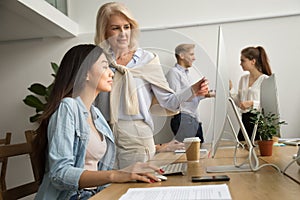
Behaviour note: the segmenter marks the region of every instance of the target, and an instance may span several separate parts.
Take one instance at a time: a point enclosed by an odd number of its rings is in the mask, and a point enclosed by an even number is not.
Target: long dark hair
[[[39,120],[40,124],[37,130],[37,134],[33,144],[35,149],[33,156],[39,160],[41,169],[40,176],[38,177],[43,177],[45,170],[46,155],[46,151],[48,143],[47,136],[47,130],[50,116],[55,112],[59,105],[62,99],[66,97],[76,97],[83,87],[85,83],[86,77],[88,71],[101,55],[103,51],[101,47],[91,44],[85,44],[72,47],[64,56],[60,64],[55,80],[53,88],[50,95],[49,100],[43,113]]]
[[[258,70],[264,74],[268,75],[269,77],[272,73],[271,68],[269,64],[269,60],[267,55],[266,52],[263,47],[259,46],[255,47],[250,47],[244,48],[241,52],[242,55],[250,60],[251,60],[255,59],[256,61],[255,65]]]

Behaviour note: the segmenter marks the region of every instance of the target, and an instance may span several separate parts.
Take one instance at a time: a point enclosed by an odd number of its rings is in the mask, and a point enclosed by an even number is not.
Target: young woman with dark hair
[[[100,111],[93,104],[96,97],[100,92],[107,92],[111,90],[114,74],[111,70],[105,55],[101,47],[94,45],[78,45],[70,49],[62,59],[46,109],[40,119],[40,123],[36,140],[39,144],[39,148],[36,151],[45,165],[45,169],[43,179],[35,199],[87,199],[105,187],[108,183],[115,182],[127,182],[133,180],[148,182],[160,181],[151,172],[155,171],[160,172],[158,168],[145,163],[137,163],[127,168],[120,170],[111,170],[114,164],[115,158],[115,144],[113,135],[109,126]]]

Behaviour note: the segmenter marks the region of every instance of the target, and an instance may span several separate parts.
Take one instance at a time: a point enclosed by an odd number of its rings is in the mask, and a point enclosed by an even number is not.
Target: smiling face
[[[106,37],[108,40],[111,46],[114,51],[119,50],[124,50],[128,49],[130,43],[131,33],[131,27],[129,22],[126,18],[126,17],[120,14],[114,14],[116,15],[111,15],[111,17],[108,23],[107,29],[106,32]]]
[[[103,53],[93,65],[87,74],[88,85],[93,88],[99,93],[100,92],[107,92],[111,91],[113,81],[113,77],[114,73],[112,71],[109,67],[108,62],[105,55]]]

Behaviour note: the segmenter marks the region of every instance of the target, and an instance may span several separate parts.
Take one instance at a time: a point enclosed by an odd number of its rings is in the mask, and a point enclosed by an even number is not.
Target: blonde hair
[[[110,19],[111,15],[121,15],[125,17],[128,21],[130,25],[131,33],[130,43],[129,46],[129,50],[133,50],[137,48],[138,44],[139,26],[137,21],[135,20],[130,12],[124,4],[117,2],[111,2],[109,3],[103,4],[98,11],[96,21],[96,32],[94,40],[95,44],[100,46],[106,50],[107,51],[110,47],[110,45],[107,40],[106,33],[108,27],[108,23]]]

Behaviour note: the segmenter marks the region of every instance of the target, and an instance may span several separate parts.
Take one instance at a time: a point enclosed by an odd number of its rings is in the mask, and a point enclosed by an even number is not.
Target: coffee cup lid
[[[182,141],[185,142],[199,142],[202,140],[198,137],[188,137],[190,138],[186,138]]]

